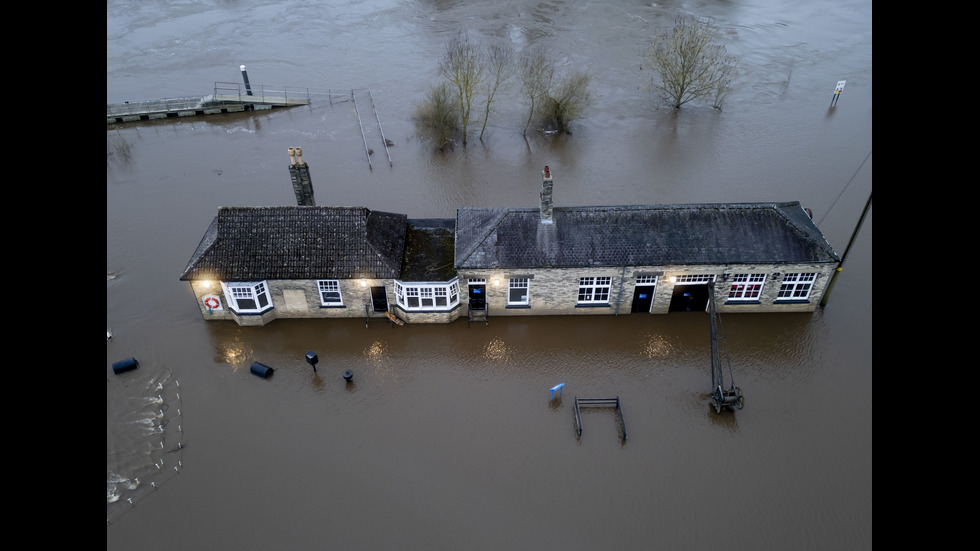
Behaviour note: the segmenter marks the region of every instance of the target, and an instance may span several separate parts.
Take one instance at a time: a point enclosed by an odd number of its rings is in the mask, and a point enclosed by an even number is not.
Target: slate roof
[[[720,204],[574,207],[554,207],[553,224],[540,224],[540,210],[536,208],[458,208],[455,263],[457,269],[480,268],[528,269],[545,267],[564,268],[596,266],[660,266],[684,264],[760,264],[810,262],[835,262],[840,259],[798,202]]]
[[[250,281],[268,279],[342,279],[359,278],[382,279],[399,278],[405,246],[407,215],[371,211],[363,207],[319,207],[289,206],[285,207],[221,207],[181,276],[181,280],[211,279],[225,281]]]

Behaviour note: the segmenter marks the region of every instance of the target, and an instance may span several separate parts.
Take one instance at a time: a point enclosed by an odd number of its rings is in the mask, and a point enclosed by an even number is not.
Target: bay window
[[[272,302],[268,290],[266,282],[246,282],[222,283],[226,301],[233,310],[239,313],[260,313],[272,308]]]

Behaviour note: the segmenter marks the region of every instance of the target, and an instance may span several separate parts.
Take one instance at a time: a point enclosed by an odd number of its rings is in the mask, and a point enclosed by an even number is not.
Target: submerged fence
[[[107,525],[111,524],[180,473],[183,468],[183,423],[179,381],[151,379],[144,384],[129,385],[111,395],[107,433]]]

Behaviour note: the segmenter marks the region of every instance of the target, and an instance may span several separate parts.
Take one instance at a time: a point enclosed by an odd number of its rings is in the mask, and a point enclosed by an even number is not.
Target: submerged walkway
[[[169,98],[112,104],[107,104],[107,124],[136,121],[226,113],[307,105],[311,102],[309,89],[262,85],[247,86],[243,84],[216,82],[212,94],[204,96]]]

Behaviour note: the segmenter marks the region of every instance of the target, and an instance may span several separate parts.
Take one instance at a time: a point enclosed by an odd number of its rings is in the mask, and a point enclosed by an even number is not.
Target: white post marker
[[[831,104],[831,107],[836,106],[838,99],[844,88],[847,80],[842,80],[837,82]]]

